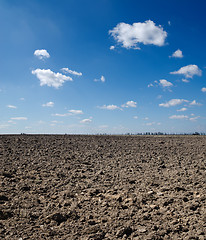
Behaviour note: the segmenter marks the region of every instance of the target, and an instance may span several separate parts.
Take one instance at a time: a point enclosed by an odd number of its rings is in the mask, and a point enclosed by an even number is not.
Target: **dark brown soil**
[[[29,239],[80,239],[84,240],[89,239],[99,240],[104,239],[195,239],[206,239],[205,226],[206,215],[205,206],[206,194],[205,190],[206,136],[81,136],[59,135],[0,135],[0,239],[24,240]]]

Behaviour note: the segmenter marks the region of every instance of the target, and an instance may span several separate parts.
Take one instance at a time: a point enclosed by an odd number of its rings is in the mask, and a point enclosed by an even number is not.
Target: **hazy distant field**
[[[0,136],[0,162],[1,166],[0,183],[0,239],[92,239],[199,239],[205,239],[205,199],[206,194],[205,189],[206,136],[80,136],[58,135],[20,135],[12,136]]]

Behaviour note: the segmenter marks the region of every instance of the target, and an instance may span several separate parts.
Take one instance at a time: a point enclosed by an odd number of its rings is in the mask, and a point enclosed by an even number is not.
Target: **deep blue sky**
[[[158,132],[206,132],[206,60],[205,56],[206,50],[206,2],[202,0],[168,0],[150,1],[126,0],[92,0],[88,1],[72,0],[65,1],[61,0],[10,0],[0,0],[0,51],[1,55],[0,60],[0,133],[116,133]],[[69,82],[69,77],[74,80]],[[67,67],[67,71],[61,69]]]

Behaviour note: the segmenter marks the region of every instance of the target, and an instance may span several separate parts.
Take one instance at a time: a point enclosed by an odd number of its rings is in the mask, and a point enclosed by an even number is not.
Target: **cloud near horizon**
[[[132,24],[132,25],[122,22],[118,24],[113,29],[109,31],[109,34],[123,47],[128,49],[132,48],[133,49],[140,49],[139,44],[150,45],[162,46],[165,45],[165,40],[167,36],[167,32],[163,30],[162,25],[156,26],[154,22],[150,20],[148,20],[144,22],[137,22]]]
[[[39,69],[39,68],[35,70],[32,70],[32,74],[37,76],[36,77],[40,80],[40,86],[42,86],[46,85],[50,87],[53,87],[57,89],[61,86],[62,86],[65,81],[72,81],[74,80],[70,77],[62,74],[58,72],[56,73],[52,71],[49,69]]]

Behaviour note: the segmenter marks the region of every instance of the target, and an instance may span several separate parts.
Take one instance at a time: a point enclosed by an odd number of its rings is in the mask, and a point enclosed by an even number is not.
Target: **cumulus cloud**
[[[159,85],[165,88],[166,87],[171,87],[174,85],[172,83],[164,79],[160,79],[162,80],[159,80]]]
[[[115,48],[115,46],[110,46],[110,50],[114,50]]]
[[[204,87],[200,90],[203,92],[206,92],[206,87]]]
[[[132,25],[124,23],[120,23],[115,27],[111,30],[109,32],[114,38],[118,43],[122,45],[122,47],[129,49],[130,48],[136,49],[140,49],[138,45],[139,44],[141,43],[145,45],[152,44],[158,46],[162,46],[165,44],[165,40],[167,36],[167,32],[163,30],[162,25],[156,26],[154,22],[150,20],[146,20],[148,21],[133,23]]]
[[[137,107],[137,103],[133,101],[127,101],[126,103],[121,106],[123,107],[127,107],[125,108],[131,107],[136,108]]]
[[[13,105],[7,105],[7,107],[12,109],[16,109],[17,107]]]
[[[138,119],[138,116],[135,116],[132,118],[137,119]]]
[[[42,49],[40,50],[35,50],[34,55],[38,57],[40,59],[45,59],[50,57],[50,54],[46,51],[48,50]]]
[[[171,57],[178,58],[183,58],[183,55],[181,50],[179,49],[177,50],[173,53]]]
[[[194,100],[190,103],[190,105],[195,106],[201,106],[203,104],[196,102],[198,101]]]
[[[188,119],[188,116],[184,115],[173,115],[168,118],[172,119]]]
[[[116,105],[112,105],[114,104],[110,105],[104,105],[98,108],[100,108],[101,109],[112,110],[121,109]]]
[[[102,75],[100,79],[94,79],[95,82],[103,82],[104,83],[106,79],[104,79],[106,78]]]
[[[93,121],[90,119],[84,119],[79,122],[81,123],[89,123]]]
[[[68,68],[64,68],[60,69],[65,73],[69,73],[77,76],[82,76],[82,73],[80,72],[75,71],[71,70]]]
[[[74,80],[70,77],[62,74],[58,72],[56,73],[52,71],[49,69],[35,69],[37,70],[33,70],[32,73],[34,75],[40,80],[40,86],[46,85],[50,87],[53,87],[57,89],[61,86],[62,86],[65,81],[72,81]]]
[[[54,102],[48,102],[44,104],[41,105],[44,107],[53,107],[54,106]]]
[[[183,103],[184,102],[188,102],[188,100],[182,99],[171,99],[171,100],[165,103],[162,103],[158,105],[161,107],[169,107],[179,105]]]
[[[179,69],[178,71],[170,72],[170,74],[181,74],[185,76],[187,78],[193,78],[194,75],[201,76],[202,74],[202,72],[197,65],[188,65],[186,66],[185,66]]]
[[[182,108],[177,110],[177,111],[182,112],[187,110],[188,109],[184,107]]]
[[[29,118],[25,117],[12,117],[11,120],[27,120]]]

